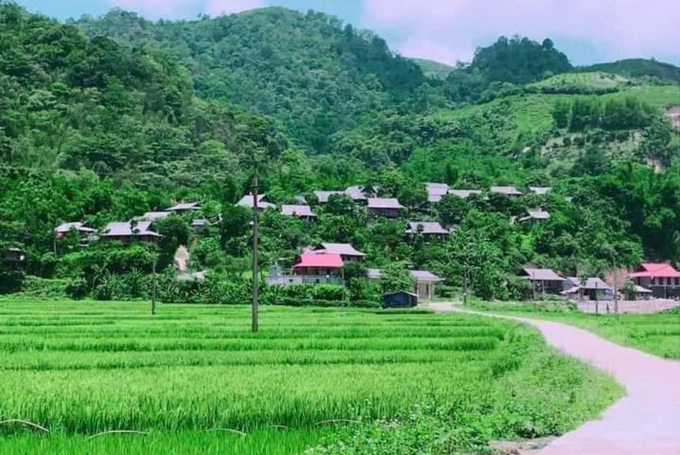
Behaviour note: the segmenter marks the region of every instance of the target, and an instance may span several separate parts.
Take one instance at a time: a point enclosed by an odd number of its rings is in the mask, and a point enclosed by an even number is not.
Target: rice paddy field
[[[610,378],[547,348],[538,333],[521,325],[468,315],[335,309],[264,307],[261,313],[261,333],[250,334],[249,307],[162,305],[155,317],[149,314],[149,304],[23,300],[0,300],[0,452],[4,454],[109,454],[297,454],[316,446],[337,442],[337,435],[384,427],[383,422],[403,422],[406,427],[415,415],[437,416],[438,431],[455,431],[456,437],[446,450],[414,453],[460,453],[484,446],[488,440],[556,435],[569,431],[609,406],[623,392]]]

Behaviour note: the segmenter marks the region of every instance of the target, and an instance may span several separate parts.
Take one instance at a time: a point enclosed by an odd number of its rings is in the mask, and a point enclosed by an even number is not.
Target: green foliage
[[[597,71],[633,77],[651,76],[666,81],[671,81],[680,82],[680,68],[670,64],[657,61],[653,59],[649,60],[645,59],[628,59],[610,63],[605,63],[592,65],[584,68],[579,68],[579,71]]]
[[[499,38],[497,42],[486,48],[481,48],[477,50],[470,68],[484,73],[490,80],[495,81],[509,82],[522,84],[541,78],[548,74],[554,74],[569,71],[572,67],[566,55],[555,49],[552,41],[548,38],[541,44],[526,38],[516,36],[510,39],[503,37]]]

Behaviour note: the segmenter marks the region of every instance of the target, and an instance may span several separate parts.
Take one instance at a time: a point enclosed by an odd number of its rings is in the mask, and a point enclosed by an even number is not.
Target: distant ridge
[[[610,63],[604,63],[578,68],[578,72],[603,72],[631,77],[653,76],[664,80],[680,82],[680,67],[668,63],[660,62],[654,60],[638,58],[639,59],[625,59]]]

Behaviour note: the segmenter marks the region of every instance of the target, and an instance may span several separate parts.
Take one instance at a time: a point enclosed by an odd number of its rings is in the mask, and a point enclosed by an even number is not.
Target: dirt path
[[[601,418],[587,423],[576,430],[557,439],[547,447],[537,453],[541,455],[680,455],[680,362],[666,360],[634,349],[622,347],[599,337],[585,330],[564,324],[539,320],[499,316],[524,322],[538,328],[542,333],[547,343],[565,353],[582,360],[610,374],[627,389],[627,395],[606,411]],[[463,311],[449,304],[433,304],[429,307],[439,312]]]

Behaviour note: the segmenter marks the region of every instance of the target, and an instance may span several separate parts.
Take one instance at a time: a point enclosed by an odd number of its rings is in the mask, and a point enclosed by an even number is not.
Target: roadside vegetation
[[[3,448],[15,454],[29,447],[47,454],[54,447],[70,447],[73,453],[102,445],[112,448],[125,443],[103,436],[90,444],[78,436],[116,430],[151,432],[163,444],[187,446],[197,433],[223,429],[242,431],[268,442],[277,435],[266,431],[278,428],[285,447],[298,454],[301,439],[325,453],[340,453],[340,440],[366,454],[364,444],[399,437],[411,450],[399,453],[485,453],[488,440],[527,438],[561,434],[597,415],[622,393],[610,378],[547,348],[537,332],[517,324],[464,315],[437,315],[422,311],[396,312],[357,310],[263,307],[260,334],[249,333],[249,309],[241,306],[161,306],[158,316],[152,317],[146,304],[55,301],[1,300],[0,305],[0,382],[0,420],[24,419],[47,428],[56,439],[24,436],[31,428],[20,424],[0,424]],[[147,444],[139,434],[129,442],[131,453],[140,453]],[[349,425],[334,436],[319,437],[319,430]],[[228,438],[211,435],[205,444],[218,444]],[[407,435],[415,431],[420,436],[414,440]]]
[[[676,309],[657,314],[622,314],[618,316],[614,314],[591,314],[578,312],[569,304],[557,301],[549,301],[533,303],[529,302],[522,302],[492,303],[475,301],[470,304],[472,308],[484,311],[553,320],[566,323],[586,329],[620,345],[633,347],[664,358],[680,359],[680,311]]]

